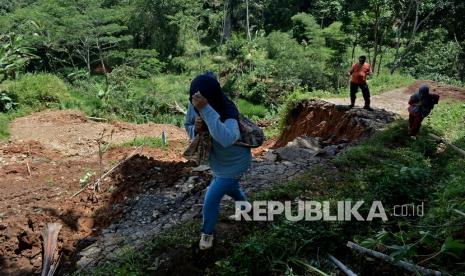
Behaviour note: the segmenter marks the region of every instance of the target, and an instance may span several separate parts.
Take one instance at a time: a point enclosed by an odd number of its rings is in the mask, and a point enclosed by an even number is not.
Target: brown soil
[[[151,177],[154,183],[169,185],[173,174],[182,175],[183,167],[190,167],[182,156],[182,151],[187,143],[183,129],[170,125],[160,125],[150,124],[138,125],[121,122],[102,123],[88,120],[80,111],[45,111],[15,120],[10,127],[12,135],[9,142],[0,142],[0,231],[0,275],[27,275],[39,273],[42,263],[42,249],[41,232],[47,222],[60,222],[63,226],[58,239],[59,250],[62,254],[62,264],[66,263],[80,240],[93,235],[97,235],[101,229],[120,217],[122,207],[115,208],[115,203],[120,203],[143,188],[138,179]],[[122,167],[102,182],[100,194],[94,196],[90,189],[71,199],[71,195],[81,189],[80,180],[89,170],[99,176],[99,171],[105,171],[134,151],[135,147],[113,147],[104,154],[100,168],[96,140],[105,128],[109,134],[113,129],[113,145],[139,137],[159,136],[163,130],[167,135],[169,144],[167,148],[143,148],[141,153],[145,157],[136,156],[127,161]],[[155,166],[159,168],[156,175],[149,170]],[[94,175],[87,183],[92,183],[98,178]]]
[[[113,132],[111,144],[118,144],[122,142],[131,140],[137,137],[160,137],[165,130],[168,141],[178,141],[187,139],[186,135],[184,130],[172,125],[162,124],[142,124],[138,125],[119,121],[105,122],[96,122],[88,119],[82,112],[74,110],[65,110],[63,111],[47,111],[36,113],[14,120],[10,126],[11,140],[16,141],[26,141],[31,140],[40,142],[45,148],[58,151],[66,157],[83,157],[95,154],[97,146],[96,140],[105,132],[107,142],[110,142],[109,135]]]
[[[377,95],[371,96],[371,105],[373,108],[384,109],[400,115],[403,117],[408,117],[408,101],[411,95],[417,91],[422,84],[427,84],[430,88],[430,92],[439,94],[441,97],[440,103],[446,100],[456,100],[465,101],[465,88],[460,88],[441,84],[431,81],[426,81],[418,80],[408,87],[399,88],[394,90]],[[349,105],[351,100],[347,97],[345,98],[328,98],[323,100],[340,105]],[[364,102],[360,91],[357,95],[356,106],[363,106]]]
[[[420,80],[421,81],[416,81],[415,83],[408,87],[407,92],[408,94],[412,94],[419,89],[419,87],[423,84],[427,84],[430,88],[430,92],[438,94],[441,96],[441,99],[447,99],[454,100],[465,101],[465,88],[461,88],[453,86],[441,84],[436,82]]]
[[[371,120],[375,121],[378,113],[383,111],[374,111],[370,112],[356,109],[349,110],[342,106],[337,106],[331,103],[319,100],[309,100],[298,103],[287,115],[283,132],[274,145],[275,148],[283,147],[289,142],[300,136],[304,136],[321,137],[324,143],[333,144],[346,143],[355,141],[371,133],[373,129],[369,122]],[[386,120],[389,121],[392,115],[386,114]]]

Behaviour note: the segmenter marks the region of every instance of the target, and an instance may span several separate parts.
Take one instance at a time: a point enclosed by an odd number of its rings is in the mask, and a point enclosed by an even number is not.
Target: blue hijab
[[[418,92],[420,96],[421,97],[423,98],[429,95],[429,88],[426,84],[422,84],[420,87]]]
[[[239,112],[235,104],[227,98],[225,94],[222,91],[221,87],[214,74],[208,72],[198,76],[192,80],[190,87],[190,95],[189,99],[192,104],[192,97],[195,93],[199,92],[207,99],[209,104],[220,116],[220,120],[223,122],[228,119],[234,119],[239,120]]]

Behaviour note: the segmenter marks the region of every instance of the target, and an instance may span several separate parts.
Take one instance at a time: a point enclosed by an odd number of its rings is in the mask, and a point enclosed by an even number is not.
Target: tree
[[[30,49],[22,45],[22,37],[12,33],[11,34],[5,35],[0,36],[1,47],[0,48],[0,74],[3,76],[0,82],[9,78],[16,78],[18,73],[24,70],[27,65],[32,59],[36,58],[36,56],[30,53]]]
[[[394,61],[393,62],[390,71],[392,75],[403,63],[405,59],[411,52],[411,50],[420,29],[435,13],[450,5],[449,2],[438,0],[440,1],[414,0],[399,0],[395,2],[395,10],[397,11],[396,18],[397,23],[396,26],[396,40]],[[410,27],[410,29],[406,28]]]

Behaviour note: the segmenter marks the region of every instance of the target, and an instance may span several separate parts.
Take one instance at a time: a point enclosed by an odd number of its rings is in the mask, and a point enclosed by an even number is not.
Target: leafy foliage
[[[0,86],[11,99],[15,99],[17,102],[19,107],[29,107],[35,110],[39,110],[45,108],[58,107],[60,103],[70,97],[67,87],[63,81],[54,75],[48,74],[26,74],[18,79],[17,81],[6,81]]]

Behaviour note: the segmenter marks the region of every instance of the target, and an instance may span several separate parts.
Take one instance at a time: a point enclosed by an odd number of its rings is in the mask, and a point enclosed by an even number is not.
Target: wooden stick
[[[103,118],[95,117],[87,116],[86,118],[93,121],[100,122],[105,122],[109,120],[105,118]]]
[[[429,134],[430,137],[439,142],[442,142],[448,145],[449,146],[458,153],[464,157],[465,157],[465,150],[462,149],[456,146],[451,143],[450,143],[445,139],[436,135],[432,134]]]
[[[31,170],[29,164],[28,160],[27,162],[26,160],[27,169],[29,176],[33,175],[31,174]]]
[[[143,147],[145,145],[143,144],[142,144],[134,150],[131,154],[114,166],[99,178],[93,185],[94,187],[100,183],[100,181],[110,174],[117,168],[128,160],[137,153],[137,151]],[[90,184],[90,183],[86,185],[80,190],[71,196],[70,199],[83,192]]]
[[[356,274],[352,271],[346,266],[336,258],[330,254],[328,254],[329,259],[340,269],[347,275],[350,276],[357,276],[357,274]]]
[[[439,276],[442,275],[441,272],[433,270],[420,266],[403,261],[397,261],[392,257],[384,254],[361,246],[352,242],[348,241],[347,246],[348,247],[360,253],[381,259],[392,264],[405,269],[411,272],[415,273],[419,273],[422,275],[435,275]]]
[[[44,229],[42,234],[43,240],[44,257],[41,276],[52,276],[56,269],[57,265],[53,265],[54,254],[57,246],[57,241],[58,235],[62,227],[62,225],[58,223],[48,223]]]

